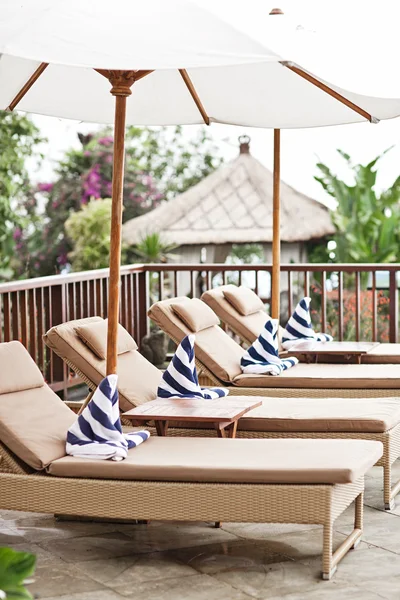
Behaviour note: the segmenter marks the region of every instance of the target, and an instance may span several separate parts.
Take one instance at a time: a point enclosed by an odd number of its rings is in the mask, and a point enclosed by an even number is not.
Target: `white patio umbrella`
[[[117,371],[117,327],[118,323],[125,124],[148,125],[222,122],[232,124],[273,128],[314,126],[390,118],[400,114],[400,100],[365,96],[345,90],[308,71],[306,65],[296,64],[292,45],[289,54],[279,54],[269,47],[268,32],[263,39],[255,38],[245,29],[224,19],[203,0],[44,0],[28,1],[0,0],[0,107],[100,123],[114,122],[114,141],[107,358],[107,375]],[[268,17],[253,0],[249,0],[235,16],[254,14],[254,20]],[[215,9],[222,9],[219,0],[215,0]],[[127,103],[134,83],[134,93]]]

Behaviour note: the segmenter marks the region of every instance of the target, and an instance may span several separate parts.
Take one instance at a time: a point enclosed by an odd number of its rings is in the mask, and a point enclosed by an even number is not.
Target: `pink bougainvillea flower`
[[[17,227],[16,228],[13,233],[13,237],[14,241],[18,241],[20,240],[22,236],[22,232],[21,228]]]
[[[54,186],[54,184],[52,183],[39,183],[37,187],[39,192],[51,192]]]
[[[111,136],[106,136],[98,139],[98,143],[103,146],[108,147],[112,145],[113,143],[113,137]]]

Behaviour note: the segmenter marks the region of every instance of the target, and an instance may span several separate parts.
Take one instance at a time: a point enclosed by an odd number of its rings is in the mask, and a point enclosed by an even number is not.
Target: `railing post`
[[[398,335],[398,299],[397,276],[396,278],[397,272],[394,270],[390,272],[389,295],[389,343],[397,343]]]
[[[51,311],[51,318],[50,327],[63,323],[67,320],[66,301],[66,294],[65,283],[60,284],[49,288]],[[51,383],[63,382],[63,385],[62,389],[64,401],[67,399],[68,377],[68,371],[63,360],[51,351],[51,362],[50,377]]]
[[[138,273],[137,300],[138,298],[138,310],[137,312],[139,321],[137,325],[138,336],[137,343],[140,350],[141,346],[141,342],[144,336],[148,334],[148,320],[147,313],[149,306],[149,288],[148,290],[149,281],[148,272],[146,271]]]

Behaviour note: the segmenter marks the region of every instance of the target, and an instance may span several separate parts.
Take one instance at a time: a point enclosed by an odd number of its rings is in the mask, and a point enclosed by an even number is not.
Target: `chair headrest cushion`
[[[0,344],[0,394],[4,394],[22,391],[42,387],[45,383],[42,375],[26,348],[19,341],[13,341]]]
[[[262,310],[263,312],[265,308],[263,303],[256,293],[249,288],[242,286],[237,287],[235,286],[227,286],[223,293],[227,301],[244,317]]]
[[[182,302],[172,303],[171,306],[173,310],[191,331],[195,333],[216,325],[219,325],[219,319],[212,309],[199,299],[195,298]]]
[[[76,327],[76,332],[79,337],[92,351],[96,356],[102,360],[106,360],[107,348],[107,335],[108,319],[87,324]],[[137,345],[135,341],[129,333],[120,323],[118,326],[118,355],[120,355],[133,350],[137,350]]]

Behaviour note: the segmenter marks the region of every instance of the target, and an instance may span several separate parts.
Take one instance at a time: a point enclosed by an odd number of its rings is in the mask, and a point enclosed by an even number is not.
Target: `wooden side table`
[[[222,438],[235,438],[238,420],[247,412],[261,405],[262,401],[228,396],[212,400],[194,399],[158,399],[147,402],[121,415],[136,424],[154,420],[158,436],[167,436],[169,420],[178,421],[186,423],[206,423],[215,428],[218,436]]]

